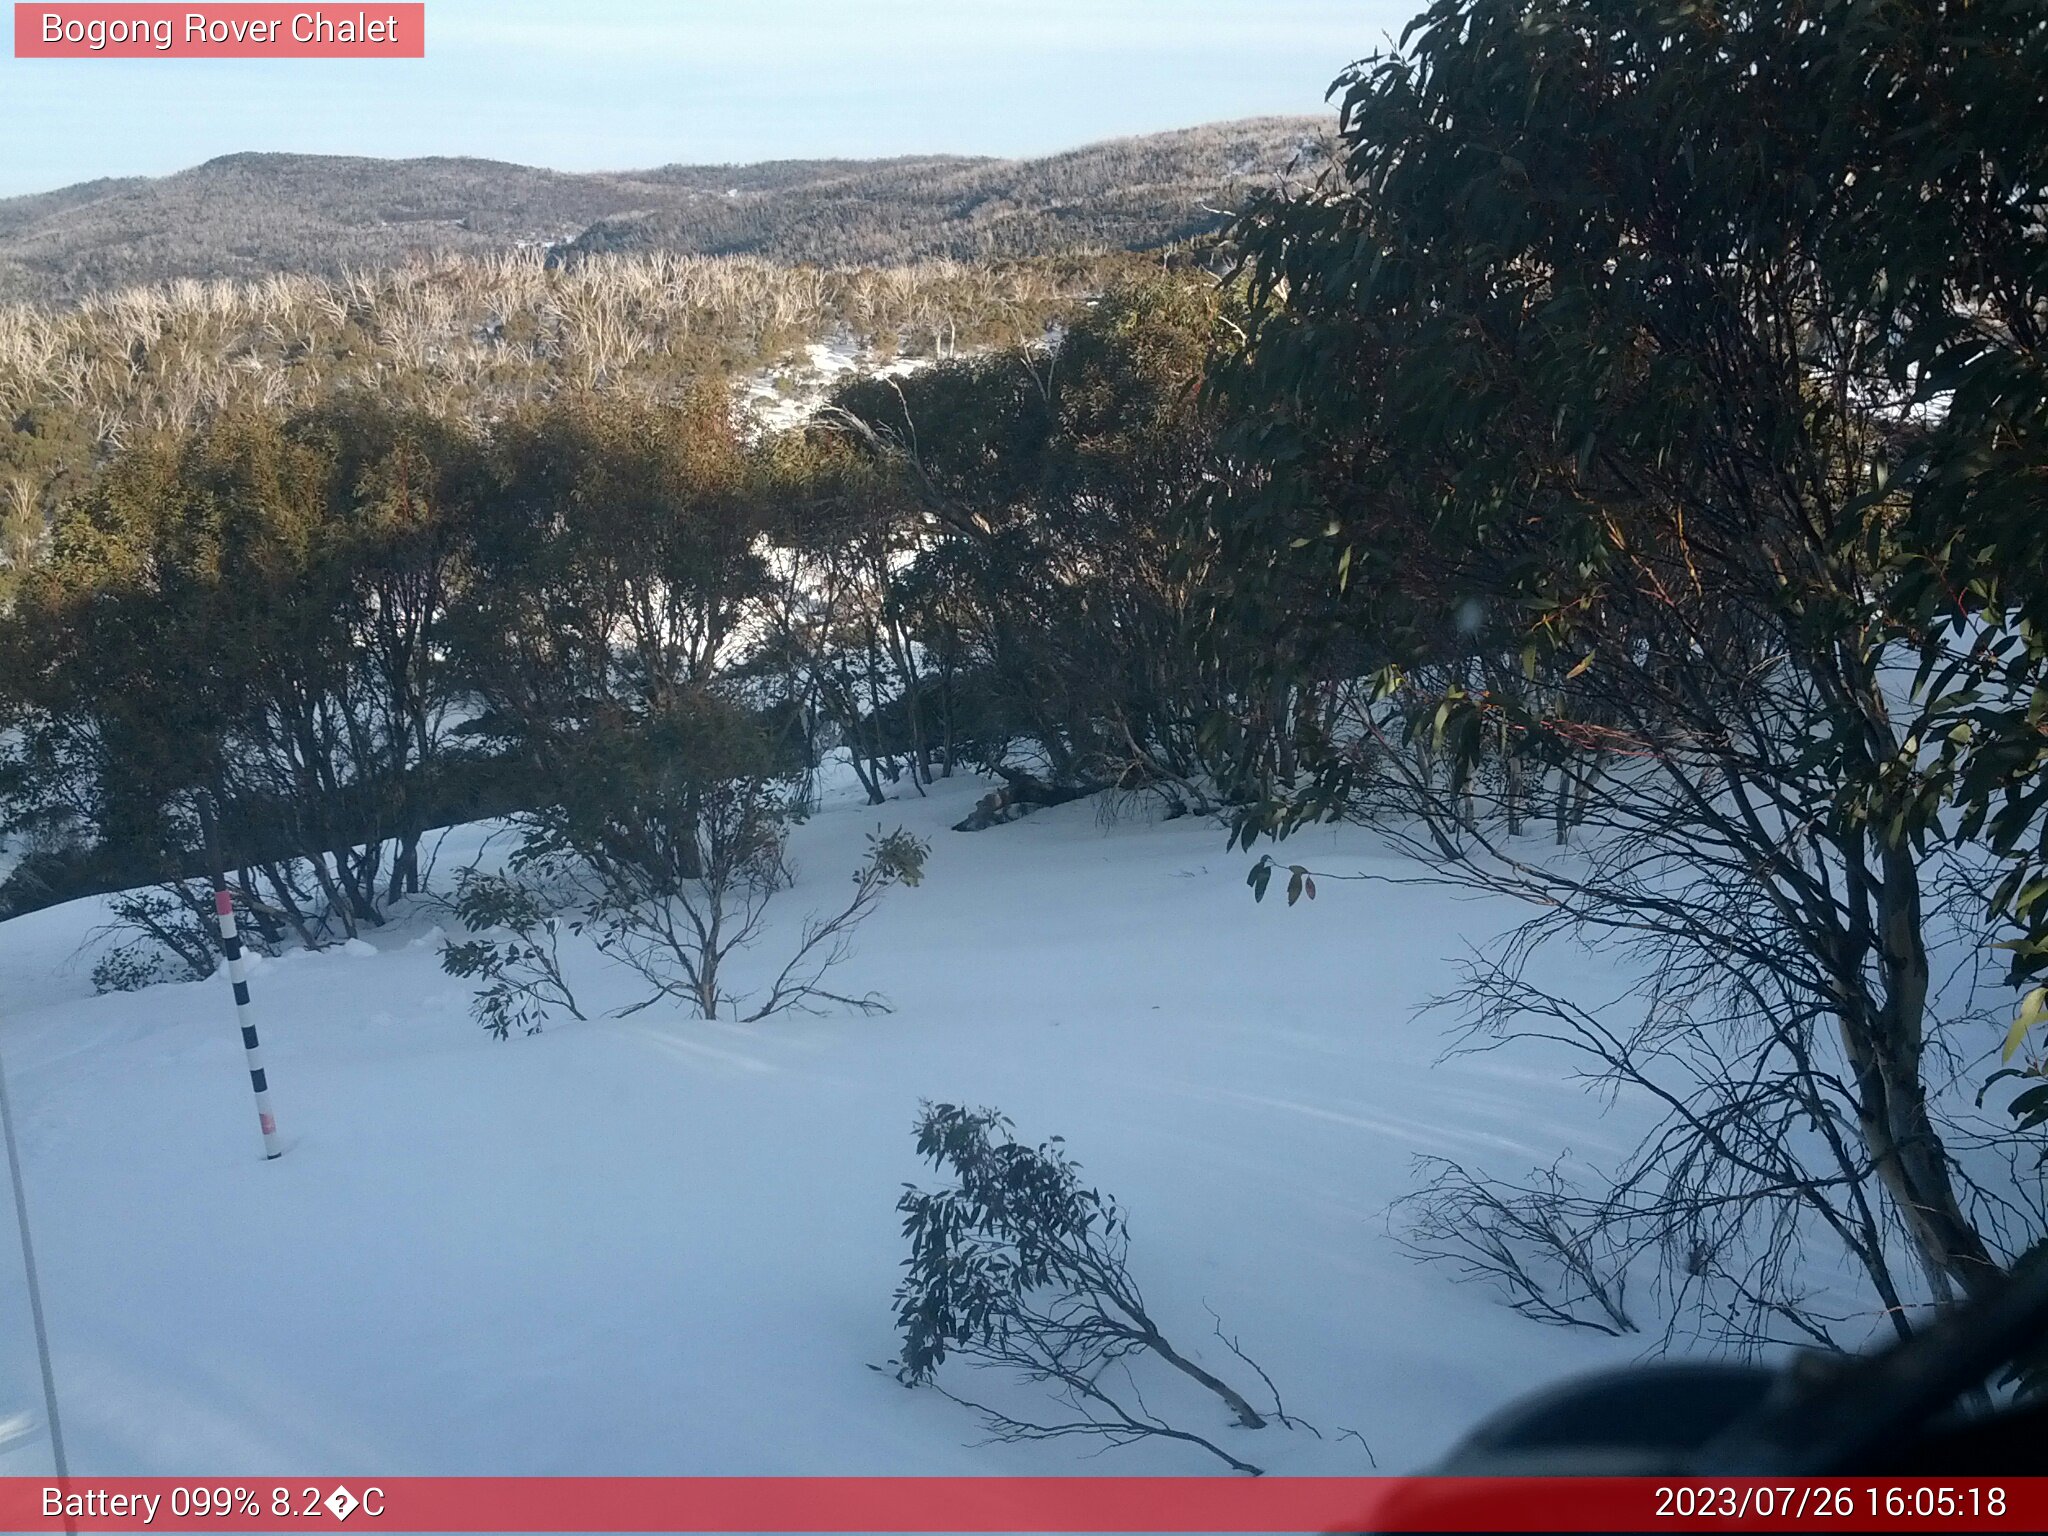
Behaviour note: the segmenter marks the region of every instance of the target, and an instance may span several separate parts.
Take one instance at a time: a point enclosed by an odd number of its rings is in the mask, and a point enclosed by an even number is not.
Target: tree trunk
[[[1891,1197],[1926,1266],[1953,1279],[1966,1295],[1979,1295],[2003,1273],[1957,1198],[1945,1149],[1928,1112],[1922,1067],[1930,970],[1924,941],[1918,871],[1909,849],[1881,849],[1879,878],[1873,880],[1852,860],[1850,887],[1865,886],[1883,991],[1872,1007],[1846,1009],[1841,1017],[1842,1039],[1857,1080],[1859,1124],[1876,1173]]]
[[[1511,837],[1520,835],[1522,819],[1522,765],[1516,753],[1512,736],[1504,722],[1499,731],[1499,749],[1502,763],[1504,804],[1507,834]]]

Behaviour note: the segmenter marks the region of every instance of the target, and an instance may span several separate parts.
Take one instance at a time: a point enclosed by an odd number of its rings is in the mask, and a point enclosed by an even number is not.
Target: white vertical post
[[[24,1182],[9,1097],[7,1092],[4,1062],[0,1062],[0,1132],[4,1137],[25,1272],[28,1299],[41,1372],[46,1417],[56,1474],[60,1487],[68,1494],[70,1486],[46,1323],[32,1242]],[[67,1532],[74,1529],[74,1522],[67,1516],[64,1524]]]

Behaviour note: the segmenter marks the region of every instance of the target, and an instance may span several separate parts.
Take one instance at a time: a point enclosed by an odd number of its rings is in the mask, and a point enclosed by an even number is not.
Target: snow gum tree
[[[740,439],[722,391],[705,386],[663,406],[614,397],[575,397],[547,403],[502,426],[492,443],[493,514],[477,534],[470,599],[455,627],[464,671],[487,709],[476,726],[530,766],[534,780],[513,869],[579,888],[576,926],[647,985],[631,1012],[669,1002],[701,1017],[765,1017],[788,1009],[833,1004],[874,1010],[879,998],[833,993],[823,979],[849,952],[851,932],[889,889],[921,880],[924,846],[901,832],[876,835],[845,902],[804,922],[779,970],[756,987],[737,984],[731,960],[764,938],[770,900],[792,882],[785,855],[786,830],[806,809],[813,745],[781,654],[774,654],[769,550],[789,478]],[[484,951],[455,945],[446,957],[489,979]]]
[[[8,746],[8,813],[19,825],[74,829],[117,883],[133,884],[189,872],[195,791],[220,801],[231,861],[262,935],[316,943],[382,922],[385,903],[418,889],[417,845],[435,799],[454,681],[439,634],[458,580],[460,527],[475,464],[466,432],[451,424],[354,401],[287,418],[261,410],[233,411],[183,436],[148,438],[118,456],[57,516],[49,554],[25,574],[3,627],[20,727]]]
[[[934,743],[970,743],[982,765],[1007,774],[1024,793],[1153,790],[1184,810],[1235,791],[1209,782],[1196,734],[1220,702],[1212,671],[1198,662],[1207,614],[1195,576],[1205,542],[1188,540],[1184,508],[1215,473],[1218,416],[1202,390],[1214,346],[1230,336],[1231,295],[1208,280],[1163,276],[1115,286],[1051,348],[1018,349],[945,364],[901,380],[861,380],[844,388],[826,419],[894,489],[891,530],[902,556],[888,579],[884,607],[909,633],[901,713],[891,724],[921,757]]]
[[[592,728],[564,748],[553,802],[520,818],[526,832],[514,865],[570,873],[588,895],[580,927],[594,932],[599,948],[631,968],[650,990],[624,1013],[677,1002],[699,1017],[761,1019],[787,1010],[836,1005],[873,1013],[886,1006],[875,994],[852,996],[830,990],[825,976],[850,954],[852,932],[891,887],[921,883],[926,848],[906,832],[875,833],[844,905],[806,919],[780,969],[764,984],[743,989],[735,982],[732,961],[764,938],[770,900],[792,882],[785,852],[787,827],[800,813],[801,761],[776,752],[774,739],[747,710],[707,693],[686,696],[638,721]]]
[[[1937,954],[1982,949],[1981,909],[1950,897],[1981,857],[1983,816],[1948,813],[1953,779],[1929,732],[1963,674],[1997,693],[2012,722],[2039,708],[1971,650],[2025,645],[2012,595],[1962,606],[2000,631],[1938,642],[1900,595],[1944,591],[1944,562],[1983,527],[1953,490],[1983,467],[2002,475],[2003,570],[2018,568],[2021,449],[2039,435],[1957,423],[1958,392],[1938,433],[2003,455],[1927,451],[1945,357],[1994,355],[2003,411],[2039,426],[2043,23],[2036,7],[1943,0],[1864,6],[1781,0],[1752,5],[1439,0],[1411,25],[1400,52],[1369,58],[1342,78],[1342,169],[1314,194],[1264,205],[1240,230],[1254,300],[1247,347],[1220,385],[1235,408],[1234,475],[1209,500],[1207,531],[1222,541],[1218,612],[1275,634],[1276,675],[1356,700],[1345,728],[1302,730],[1303,775],[1275,775],[1246,840],[1385,794],[1426,831],[1421,846],[1451,878],[1481,880],[1541,901],[1551,930],[1641,945],[1674,988],[1646,1000],[1653,1032],[1595,1041],[1601,1022],[1540,999],[1538,1028],[1576,1039],[1622,1079],[1677,1088],[1685,1169],[1738,1169],[1760,1218],[1872,1180],[1884,1192],[1878,1227],[1848,1194],[1823,1216],[1895,1307],[1882,1230],[1901,1230],[1936,1296],[1987,1289],[2040,1221],[1962,1178],[1930,1086],[1964,1022],[1937,986]],[[1538,860],[1513,849],[1532,781],[1557,776],[1560,830],[1584,823],[1586,858]],[[1466,992],[1500,1019],[1530,995],[1496,975]],[[2038,835],[2038,796],[2003,825],[2008,844]],[[1716,1041],[1711,1061],[1672,1068],[1672,1041]],[[1834,1147],[1784,1158],[1809,1124]],[[1322,604],[1281,600],[1320,572]],[[1948,536],[1929,538],[1938,487]],[[1698,1202],[1731,1197],[1679,1181]]]
[[[1202,1434],[1172,1425],[1148,1405],[1131,1366],[1150,1357],[1220,1401],[1239,1428],[1264,1429],[1270,1421],[1239,1390],[1172,1344],[1155,1318],[1128,1266],[1129,1220],[1113,1198],[1086,1184],[1058,1136],[1034,1147],[1015,1140],[1009,1120],[995,1110],[926,1103],[917,1127],[918,1154],[954,1181],[939,1191],[906,1188],[897,1205],[911,1249],[896,1297],[902,1346],[896,1374],[907,1385],[932,1385],[949,1354],[1011,1370],[1028,1382],[1048,1383],[1072,1416],[1049,1423],[962,1398],[999,1439],[1028,1440],[1087,1436],[1118,1445],[1156,1436],[1199,1445],[1241,1472],[1261,1470]],[[1272,1391],[1272,1382],[1230,1340],[1222,1344]],[[1296,1427],[1275,1394],[1270,1419]]]

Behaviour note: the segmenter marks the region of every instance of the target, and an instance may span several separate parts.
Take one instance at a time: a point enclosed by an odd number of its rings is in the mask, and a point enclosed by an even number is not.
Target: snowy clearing
[[[947,831],[988,786],[966,778],[877,810],[839,793],[794,838],[800,881],[774,908],[781,932],[835,896],[872,829],[901,822],[934,842],[926,883],[884,902],[840,980],[887,994],[894,1014],[710,1024],[652,1012],[495,1042],[467,1015],[468,986],[440,974],[434,912],[420,904],[372,941],[261,964],[251,980],[287,1153],[263,1162],[225,980],[93,998],[83,944],[101,904],[80,902],[0,924],[0,1000],[74,1473],[631,1474],[1199,1472],[1221,1469],[1199,1449],[1160,1442],[1105,1453],[1087,1441],[987,1446],[966,1410],[872,1370],[894,1354],[890,1296],[903,1252],[893,1203],[904,1182],[934,1183],[910,1144],[921,1098],[1000,1106],[1029,1142],[1056,1134],[1133,1216],[1132,1269],[1174,1340],[1220,1368],[1234,1365],[1211,1331],[1210,1306],[1326,1438],[1230,1428],[1214,1402],[1189,1407],[1193,1426],[1277,1471],[1369,1472],[1354,1427],[1389,1471],[1426,1464],[1491,1407],[1563,1373],[1633,1357],[1641,1346],[1539,1327],[1397,1251],[1384,1216],[1424,1152],[1519,1172],[1568,1148],[1597,1159],[1627,1144],[1634,1116],[1600,1107],[1554,1063],[1521,1048],[1438,1063],[1446,1025],[1413,1009],[1446,981],[1445,959],[1514,914],[1449,893],[1347,885],[1294,909],[1250,900],[1244,856],[1204,821],[1103,824],[1093,803],[1072,804],[980,835]],[[0,1251],[2,1472],[38,1471],[48,1448],[16,1415],[40,1416],[10,1222]],[[1368,831],[1306,833],[1287,850],[1335,867],[1393,866]],[[633,995],[587,947],[568,955],[588,1013]],[[438,885],[476,854],[484,829],[458,829],[439,850]],[[951,1363],[953,1388],[973,1396],[1002,1390]]]
[[[745,383],[740,393],[741,411],[757,431],[783,431],[807,422],[829,398],[834,389],[854,378],[903,378],[931,365],[931,359],[899,356],[888,362],[879,361],[856,339],[843,332],[828,342],[810,342],[783,364],[763,371]]]

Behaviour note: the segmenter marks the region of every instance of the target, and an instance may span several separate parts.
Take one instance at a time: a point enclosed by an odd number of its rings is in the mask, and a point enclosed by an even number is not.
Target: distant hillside
[[[1256,119],[1107,142],[1029,161],[937,156],[861,161],[785,161],[746,166],[671,166],[642,172],[571,174],[484,160],[447,158],[405,160],[253,153],[226,156],[168,177],[106,180],[0,202],[0,298],[65,298],[103,289],[183,277],[253,277],[278,270],[333,275],[343,268],[383,267],[412,252],[481,253],[537,243],[576,252],[613,251],[742,254],[786,261],[887,264],[929,257],[1032,256],[1085,247],[1147,249],[1210,232],[1256,188],[1319,166],[1329,122],[1305,117]]]

